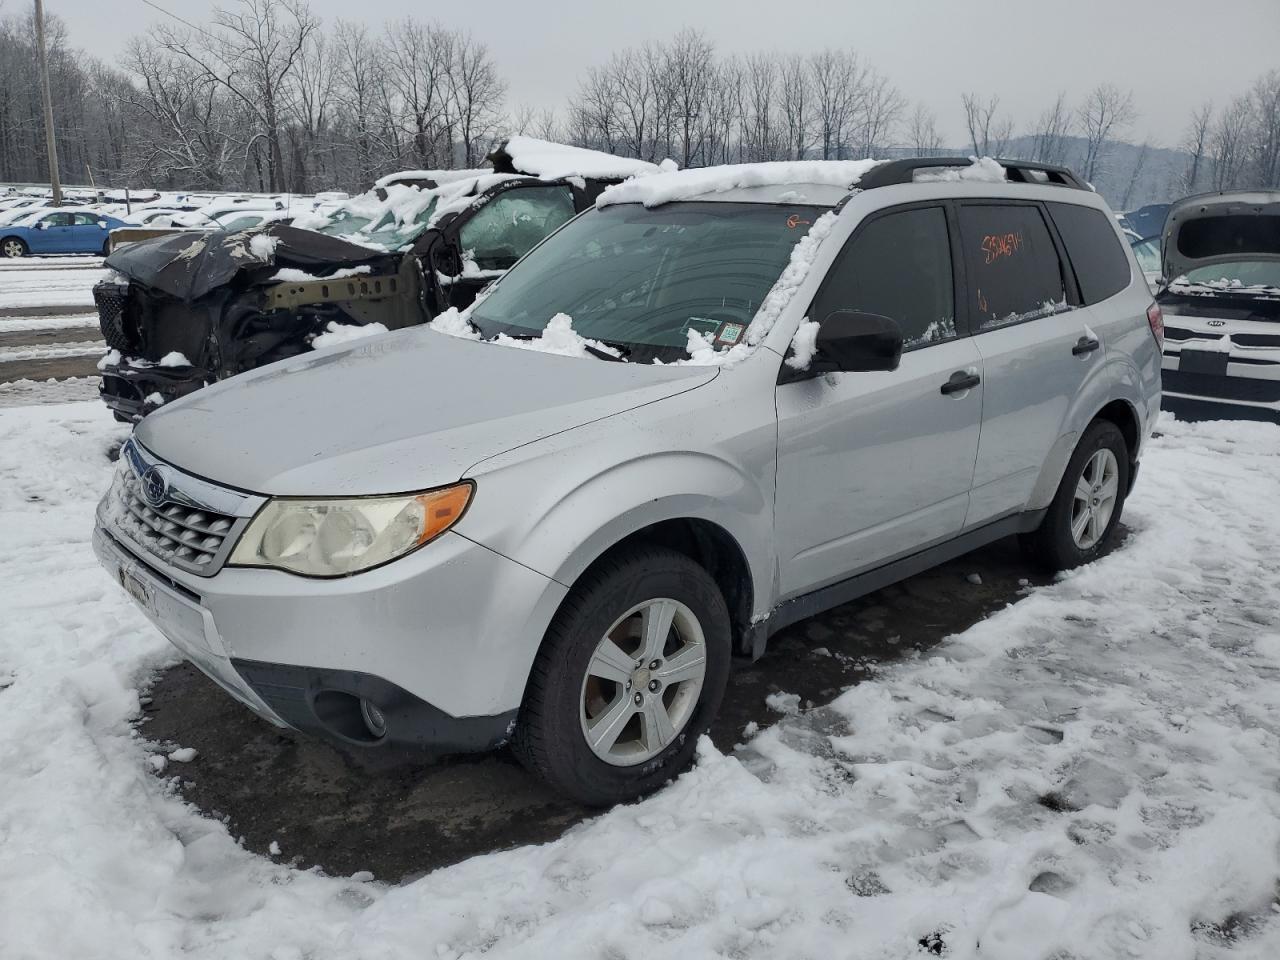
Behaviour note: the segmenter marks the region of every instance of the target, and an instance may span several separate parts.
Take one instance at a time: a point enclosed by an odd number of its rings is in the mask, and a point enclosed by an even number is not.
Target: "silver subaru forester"
[[[524,763],[570,797],[602,805],[650,792],[685,767],[719,707],[733,656],[759,657],[774,631],[1002,537],[1018,534],[1031,559],[1058,570],[1090,561],[1109,546],[1160,404],[1160,314],[1104,202],[1064,168],[940,158],[889,162],[765,164],[664,173],[622,184],[540,244],[466,313],[274,364],[203,390],[148,417],[124,447],[118,472],[99,508],[94,546],[103,564],[182,653],[242,703],[272,723],[322,735],[356,750],[414,747],[430,755],[512,746]]]

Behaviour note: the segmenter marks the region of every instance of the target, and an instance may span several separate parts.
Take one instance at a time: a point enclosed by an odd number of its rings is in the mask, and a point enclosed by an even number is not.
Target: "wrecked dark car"
[[[606,186],[657,168],[652,164],[515,136],[487,157],[493,169],[458,171],[410,171],[385,177],[371,191],[347,201],[331,214],[310,214],[240,232],[181,233],[123,245],[107,258],[108,275],[93,290],[108,353],[101,363],[101,396],[119,420],[136,422],[152,410],[218,380],[345,339],[426,322],[449,307],[464,307],[538,242],[593,202]]]

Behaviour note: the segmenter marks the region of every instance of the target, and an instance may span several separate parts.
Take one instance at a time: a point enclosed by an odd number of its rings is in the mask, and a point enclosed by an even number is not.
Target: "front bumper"
[[[101,563],[180,652],[234,698],[270,722],[357,747],[413,747],[436,754],[485,750],[509,738],[532,663],[545,629],[566,591],[562,585],[451,532],[395,563],[340,580],[312,580],[273,570],[226,567],[211,577],[200,577],[164,564],[104,522],[102,511],[92,541]],[[385,735],[373,736],[361,716],[361,699],[374,705],[385,719]]]
[[[156,366],[136,367],[128,365],[126,358],[119,362],[102,364],[101,370],[100,397],[120,421],[137,423],[148,413],[163,405],[195,391],[206,385],[205,376],[195,367],[160,367]]]

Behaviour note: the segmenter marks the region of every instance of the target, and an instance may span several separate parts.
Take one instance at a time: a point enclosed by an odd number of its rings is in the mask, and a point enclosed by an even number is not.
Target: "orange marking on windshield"
[[[789,228],[794,229],[801,224],[806,225],[811,225],[811,221],[802,219],[798,214],[792,214],[787,219],[786,223]]]

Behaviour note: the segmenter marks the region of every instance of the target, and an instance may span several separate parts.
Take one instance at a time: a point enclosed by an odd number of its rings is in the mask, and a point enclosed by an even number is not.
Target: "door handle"
[[[941,386],[940,391],[943,395],[950,395],[968,390],[980,384],[981,380],[979,375],[965,370],[961,370],[953,373],[949,379]]]
[[[1086,335],[1080,337],[1072,349],[1073,356],[1082,356],[1098,349],[1101,345],[1098,339]]]

